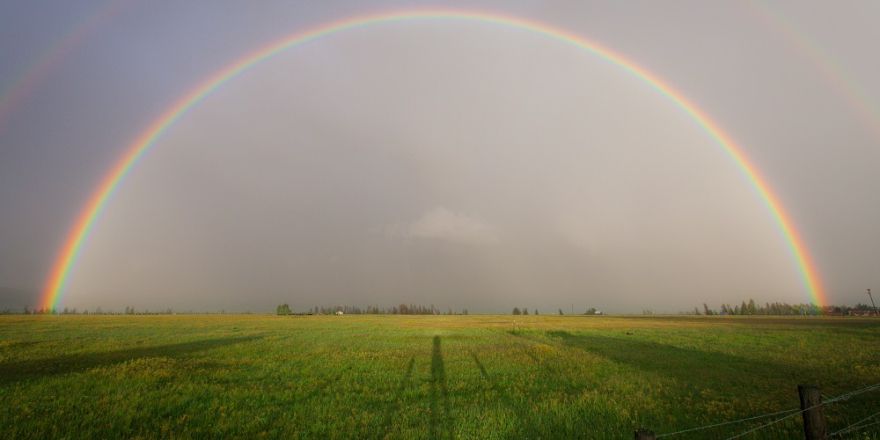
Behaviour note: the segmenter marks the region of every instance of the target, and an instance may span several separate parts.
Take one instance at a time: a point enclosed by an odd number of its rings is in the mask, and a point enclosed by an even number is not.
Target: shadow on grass
[[[452,434],[449,429],[452,425],[451,414],[449,402],[444,363],[441,348],[441,339],[438,335],[433,337],[433,344],[431,370],[430,395],[431,414],[430,433],[431,439],[448,438],[452,438]]]
[[[0,385],[21,381],[71,373],[82,372],[93,368],[112,365],[140,358],[161,356],[172,357],[178,357],[193,353],[246,342],[262,338],[258,336],[221,338],[194,341],[188,342],[101,352],[64,355],[52,358],[35,359],[13,362],[0,363]]]
[[[410,357],[404,377],[403,377],[399,386],[398,393],[401,393],[410,383],[413,370],[414,369],[415,359],[414,357]]]
[[[521,404],[512,399],[509,393],[504,390],[490,375],[484,365],[479,358],[476,352],[471,351],[471,355],[481,374],[484,380],[488,383],[490,388],[497,394],[498,400],[510,409],[516,416],[516,420],[522,421],[528,419],[529,415],[528,410]]]
[[[411,382],[412,373],[414,369],[415,361],[415,357],[410,357],[405,370],[404,374],[396,391],[395,400],[388,405],[383,420],[383,431],[387,434],[392,431],[394,424],[394,417],[399,414],[403,403],[403,392],[410,386]]]
[[[547,380],[532,384],[533,388],[538,387],[533,393],[542,394],[549,392],[556,392],[570,397],[579,394],[588,384],[583,382],[579,383],[573,380],[570,371],[566,371],[556,359],[536,354],[533,349],[534,345],[541,344],[555,344],[554,340],[537,336],[539,333],[518,330],[520,331],[507,331],[506,333],[523,341],[527,341],[531,344],[522,344],[518,347],[524,355],[531,359],[532,362],[542,370],[542,377]]]
[[[595,354],[612,361],[671,378],[683,383],[706,389],[726,388],[731,390],[731,385],[741,386],[740,391],[749,390],[759,394],[764,391],[778,390],[780,385],[788,386],[801,381],[814,379],[815,375],[803,367],[735,356],[730,354],[683,348],[635,338],[622,338],[593,335],[575,335],[565,331],[551,331],[546,334],[567,346]]]
[[[471,351],[471,356],[480,373],[492,392],[490,399],[487,403],[497,403],[506,408],[510,422],[506,431],[497,433],[498,438],[512,439],[533,438],[623,438],[622,434],[628,432],[629,427],[619,432],[621,416],[614,408],[585,406],[580,399],[584,384],[573,384],[562,371],[551,367],[546,360],[542,361],[525,349],[525,354],[535,362],[537,367],[529,376],[529,380],[520,382],[518,386],[506,382],[497,375],[493,377],[475,351]]]

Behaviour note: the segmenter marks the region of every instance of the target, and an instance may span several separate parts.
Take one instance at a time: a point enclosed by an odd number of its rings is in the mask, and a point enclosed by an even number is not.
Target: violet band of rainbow
[[[811,302],[824,306],[826,302],[819,275],[804,243],[778,198],[744,153],[722,129],[694,104],[660,78],[628,59],[596,43],[557,27],[521,18],[479,11],[425,9],[421,10],[397,11],[356,16],[324,24],[294,33],[246,55],[202,81],[191,91],[180,98],[133,141],[113,168],[104,177],[77,218],[52,267],[41,298],[40,307],[50,309],[56,307],[62,299],[70,275],[83,245],[108,201],[128,173],[164,132],[192,108],[218,88],[255,65],[293,47],[339,32],[370,26],[401,21],[439,19],[471,21],[505,26],[530,31],[575,46],[618,66],[628,73],[650,85],[655,90],[675,103],[697,123],[737,165],[764,202],[787,243]]]

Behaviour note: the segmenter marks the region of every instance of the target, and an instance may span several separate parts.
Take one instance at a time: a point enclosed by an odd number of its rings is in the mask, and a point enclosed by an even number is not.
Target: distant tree
[[[521,315],[521,312],[519,308],[514,306],[512,314],[515,315]]]
[[[584,314],[587,315],[595,315],[597,311],[594,307],[590,307],[592,308],[587,309]]]
[[[468,315],[468,311],[465,307],[462,311],[463,316],[464,315]]]
[[[708,316],[713,314],[710,308],[708,307],[706,303],[703,303],[704,312],[705,312],[704,314]]]
[[[700,315],[700,313],[699,309],[695,306],[694,311],[694,315]]]
[[[539,315],[538,309],[535,309],[534,314],[535,315]]]
[[[522,314],[524,315],[528,315],[529,313],[527,308],[523,308],[522,310]]]
[[[276,314],[279,315],[288,315],[292,314],[292,311],[288,304],[284,303],[285,304],[278,305],[276,308]]]
[[[564,315],[563,311],[560,307],[558,310],[558,315],[562,316],[563,315]]]

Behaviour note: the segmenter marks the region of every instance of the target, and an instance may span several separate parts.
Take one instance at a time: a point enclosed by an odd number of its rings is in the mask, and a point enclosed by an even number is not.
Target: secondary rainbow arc
[[[0,90],[0,133],[7,128],[9,118],[25,100],[29,96],[36,91],[37,85],[45,80],[63,61],[75,48],[86,40],[87,36],[95,32],[101,25],[120,13],[128,4],[131,0],[110,0],[100,8],[45,51],[30,65],[24,70],[19,78],[11,83],[6,90]]]
[[[239,59],[212,75],[178,100],[137,137],[109,173],[105,175],[76,220],[52,268],[43,293],[40,308],[55,308],[63,296],[68,279],[82,248],[99,216],[114,192],[126,175],[164,132],[190,109],[222,85],[255,65],[291,48],[337,32],[378,24],[417,19],[447,19],[472,21],[501,25],[530,31],[580,48],[614,64],[653,87],[657,92],[673,101],[704,129],[739,167],[766,205],[787,242],[812,302],[822,305],[827,303],[820,278],[804,243],[790,218],[767,183],[743,152],[721,128],[693,103],[658,77],[635,63],[604,47],[568,31],[535,21],[493,13],[463,10],[433,10],[391,11],[390,12],[357,16],[320,25],[285,37]]]

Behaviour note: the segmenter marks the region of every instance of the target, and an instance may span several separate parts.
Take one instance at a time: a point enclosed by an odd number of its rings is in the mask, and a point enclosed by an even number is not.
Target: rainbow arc
[[[101,213],[124,178],[167,129],[219,87],[242,74],[254,65],[267,60],[284,51],[329,35],[358,28],[403,21],[422,20],[462,20],[510,27],[524,30],[577,47],[620,67],[625,72],[647,83],[657,92],[671,100],[697,123],[736,164],[763,200],[788,245],[812,302],[822,305],[827,303],[820,278],[804,243],[778,198],[758,171],[750,162],[741,148],[706,114],[679,92],[658,77],[627,58],[599,44],[562,29],[534,21],[493,13],[458,10],[416,10],[390,12],[357,16],[317,26],[285,37],[238,59],[209,77],[179,99],[147,127],[130,145],[112,169],[105,175],[76,220],[52,268],[42,296],[41,307],[54,308],[61,301],[70,275],[82,248]]]

